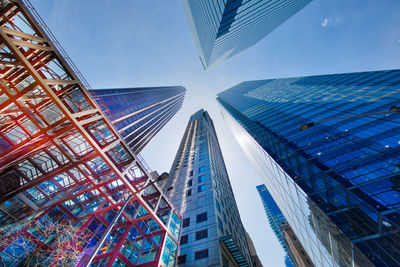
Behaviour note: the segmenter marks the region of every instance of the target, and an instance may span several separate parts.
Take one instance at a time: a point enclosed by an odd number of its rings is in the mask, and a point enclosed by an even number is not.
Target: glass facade
[[[399,214],[400,196],[399,187],[400,153],[400,114],[388,111],[399,103],[400,91],[400,70],[379,71],[264,80],[244,82],[219,94],[217,99],[223,108],[224,117],[231,127],[240,145],[264,179],[264,183],[313,262],[318,266],[367,266],[373,264],[379,266],[398,266],[400,257]],[[304,131],[300,130],[301,125],[315,125]],[[349,118],[341,117],[358,116]]]
[[[242,224],[223,159],[212,120],[206,111],[200,110],[191,116],[172,166],[167,180],[162,181],[162,186],[176,208],[181,212],[183,220],[182,233],[178,262],[180,266],[225,266],[229,263],[233,266],[252,266],[250,253]]]
[[[260,196],[266,213],[268,218],[269,223],[278,240],[285,252],[287,254],[288,253],[288,249],[284,241],[282,233],[281,225],[287,223],[286,219],[270,194],[264,184],[256,186]],[[285,263],[287,267],[293,266],[290,260],[286,254],[285,258]]]
[[[0,54],[10,62],[0,67],[0,172],[0,266],[87,266],[93,255],[92,266],[130,266],[143,264],[149,266],[174,266],[178,247],[181,219],[171,203],[150,175],[151,171],[140,157],[131,151],[88,91],[90,88],[73,63],[28,1],[2,1],[0,10],[1,24],[0,31],[1,39]]]
[[[218,65],[255,44],[312,1],[312,0],[250,0],[218,0],[214,1],[190,0],[183,0],[184,6],[187,16],[189,26],[203,65],[205,69]]]
[[[184,87],[178,86],[172,86],[168,87],[131,88],[117,89],[99,89],[90,91],[102,109],[107,115],[126,142],[137,155],[144,147],[162,128],[178,111],[182,106],[184,96],[186,91]]]

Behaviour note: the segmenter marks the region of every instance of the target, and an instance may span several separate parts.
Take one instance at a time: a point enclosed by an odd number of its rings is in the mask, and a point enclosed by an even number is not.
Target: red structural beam
[[[0,203],[22,193],[30,202],[30,206],[36,210],[42,210],[57,206],[66,214],[72,218],[79,219],[90,216],[96,217],[106,225],[107,220],[101,215],[120,208],[123,196],[131,195],[149,215],[131,219],[124,211],[123,217],[138,229],[138,223],[151,219],[154,220],[162,231],[167,233],[178,243],[166,225],[157,215],[158,211],[164,211],[165,207],[159,207],[159,202],[164,201],[172,213],[174,209],[161,190],[150,177],[148,167],[133,154],[87,91],[88,85],[59,44],[32,7],[27,0],[6,2],[0,10],[0,64],[4,66],[0,71],[0,178],[13,169],[18,177],[14,182],[20,183],[17,188],[11,188],[0,196]],[[98,202],[98,207],[93,212],[91,204]]]

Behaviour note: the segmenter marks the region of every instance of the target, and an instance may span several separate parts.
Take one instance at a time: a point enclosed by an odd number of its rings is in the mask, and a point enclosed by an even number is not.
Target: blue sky
[[[268,225],[266,216],[255,188],[261,181],[239,147],[223,120],[215,100],[216,94],[243,81],[261,79],[400,68],[400,0],[315,0],[257,44],[224,64],[208,71],[204,71],[188,28],[181,0],[127,0],[123,1],[97,0],[30,0],[93,88],[136,87],[170,85],[183,85],[188,89],[183,108],[152,141],[142,154],[151,167],[159,172],[169,171],[171,165],[190,115],[202,107],[208,110],[214,121],[244,226],[251,235],[264,266],[283,266],[283,252]]]

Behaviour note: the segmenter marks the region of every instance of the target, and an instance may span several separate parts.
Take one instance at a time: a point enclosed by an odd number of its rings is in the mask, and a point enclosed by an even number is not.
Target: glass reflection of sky
[[[298,129],[303,124],[325,119],[369,113],[389,111],[390,107],[398,105],[400,94],[400,70],[342,74],[244,82],[220,94],[218,99],[225,109],[224,115],[235,127],[239,142],[267,181],[266,185],[299,238],[315,263],[332,262],[329,255],[333,256],[336,264],[351,264],[351,246],[350,239],[376,264],[398,265],[399,250],[390,244],[399,242],[398,226],[400,221],[398,210],[400,203],[400,191],[396,189],[400,162],[400,123],[400,115],[394,113],[362,117],[354,119],[334,120],[319,123],[304,132]],[[324,232],[328,233],[328,238],[324,237]],[[319,257],[314,253],[320,251]]]

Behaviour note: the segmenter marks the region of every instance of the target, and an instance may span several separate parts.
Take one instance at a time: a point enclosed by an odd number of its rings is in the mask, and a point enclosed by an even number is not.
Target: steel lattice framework
[[[85,233],[82,248],[83,253],[90,254],[89,247],[94,247],[128,196],[132,196],[129,204],[111,233],[111,237],[94,261],[100,264],[111,266],[115,260],[122,261],[127,265],[155,265],[170,264],[165,260],[163,264],[160,255],[173,261],[175,256],[179,237],[180,221],[171,205],[149,174],[149,170],[143,161],[132,153],[87,91],[90,87],[28,1],[15,1],[1,2],[0,19],[0,203],[23,203],[25,208],[21,210],[9,205],[2,209],[1,225],[12,225],[32,214],[40,214],[30,223],[25,226],[25,230],[42,220],[55,220],[60,217],[77,222],[79,229],[78,234]],[[137,245],[140,240],[143,244],[135,255],[126,251],[128,239]],[[172,241],[174,246],[165,248],[165,244]],[[50,216],[55,212],[58,216]]]

